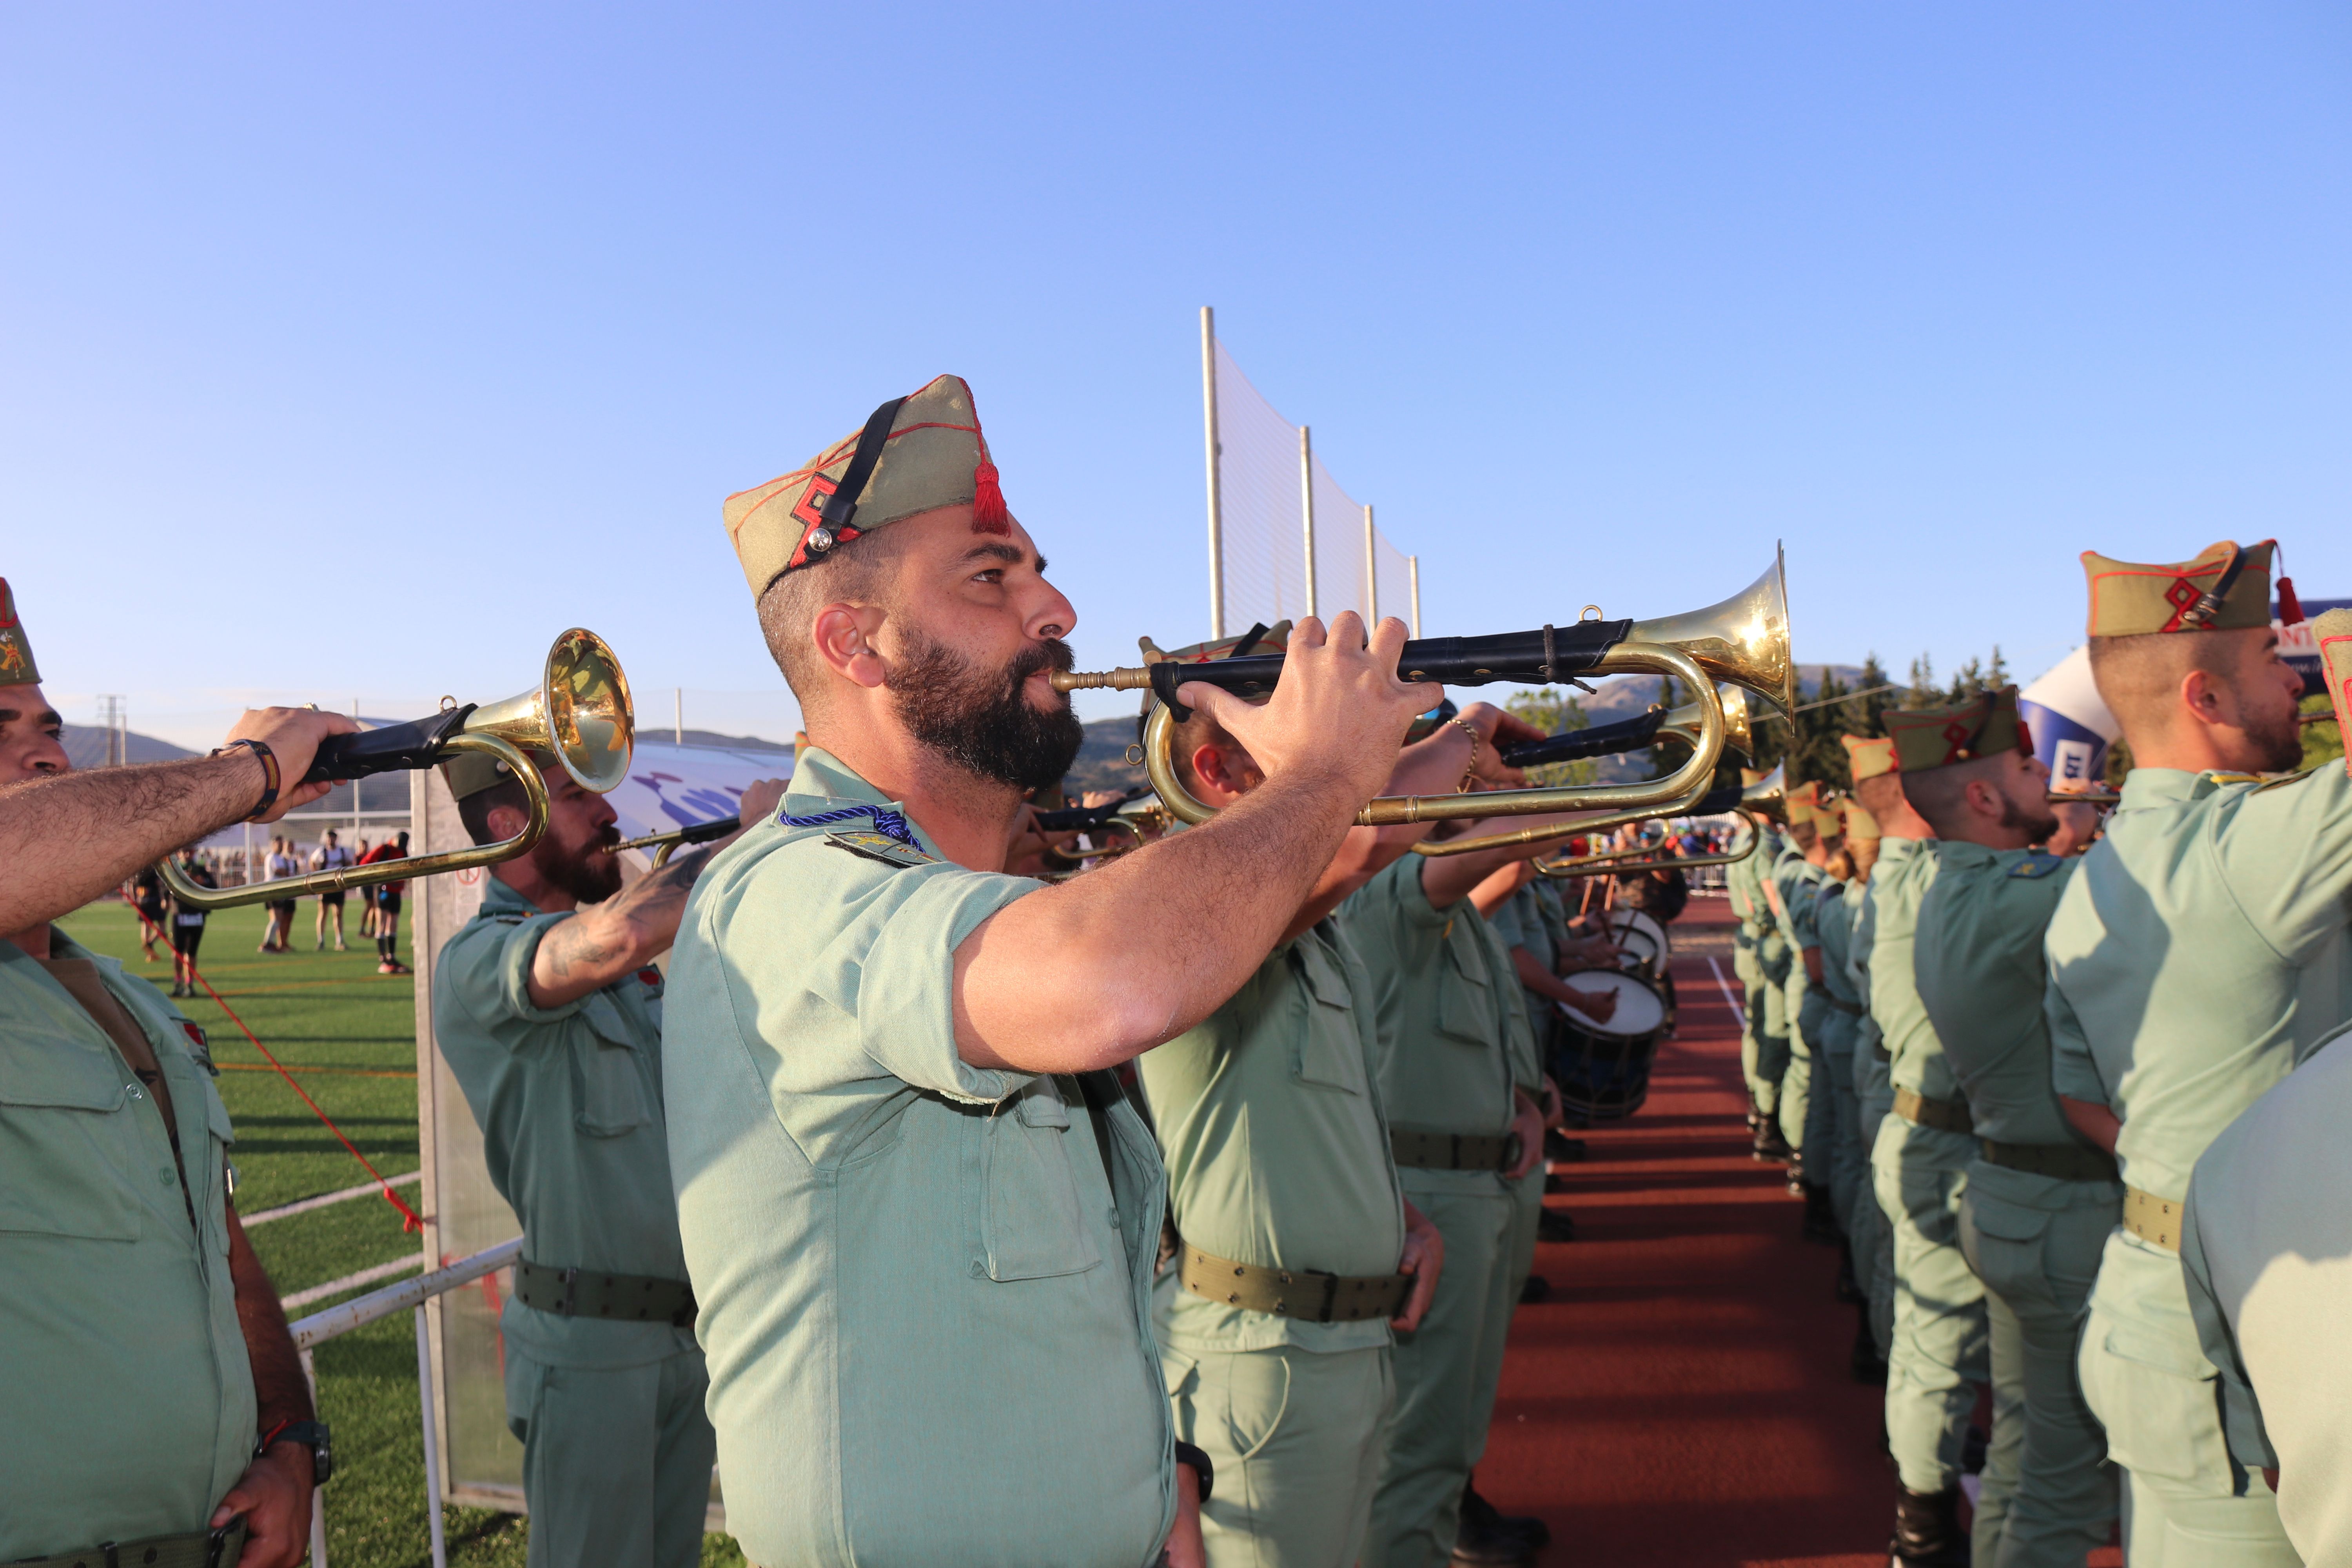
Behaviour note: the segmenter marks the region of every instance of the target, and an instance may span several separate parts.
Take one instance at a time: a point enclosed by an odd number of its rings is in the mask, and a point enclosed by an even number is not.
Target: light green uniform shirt
[[[486,1163],[494,1184],[522,1220],[525,1258],[544,1266],[683,1280],[688,1278],[678,1232],[663,1112],[661,971],[650,965],[572,1003],[543,1010],[530,1003],[527,984],[540,942],[570,914],[543,914],[508,885],[491,877],[479,912],[445,945],[435,966],[435,1036],[483,1132]],[[668,1324],[557,1315],[509,1299],[502,1311],[501,1331],[534,1359],[547,1365],[612,1369],[649,1363],[694,1346],[693,1331]]]
[[[226,1150],[235,1139],[202,1037],[154,987],[51,929],[51,959],[89,961],[147,1038],[170,1091],[183,1158],[177,1164],[160,1107],[111,1040],[60,982],[15,943],[0,939],[0,1562],[205,1528],[214,1507],[244,1473],[258,1436],[251,1366],[236,1310],[225,1208]]]
[[[1873,929],[1870,952],[1870,1008],[1889,1058],[1891,1083],[1931,1100],[1962,1100],[1960,1085],[1918,989],[1916,972],[1917,923],[1920,910],[1937,876],[1941,842],[1887,839],[1873,875]],[[1904,841],[1914,846],[1908,854],[1890,856],[1886,850]]]
[[[1508,1134],[1515,1112],[1513,1060],[1504,1043],[1504,1005],[1517,1005],[1516,976],[1496,972],[1496,952],[1486,923],[1466,897],[1444,911],[1432,907],[1422,887],[1423,857],[1409,854],[1380,873],[1341,906],[1343,927],[1372,973],[1379,998],[1381,1093],[1397,1126],[1417,1131],[1500,1136]],[[1504,1186],[1499,1173],[1409,1168],[1400,1173],[1406,1190],[1500,1193]]]
[[[1918,991],[1969,1105],[1976,1134],[1983,1140],[2025,1145],[2068,1145],[2081,1142],[2066,1121],[2052,1081],[2049,1037],[2041,1004],[2045,984],[2042,937],[2076,863],[2032,849],[1998,851],[1971,843],[1948,839],[1939,844],[1937,875],[1919,913],[1914,965]]]
[[[1859,1008],[1860,999],[1851,964],[1854,921],[1865,889],[1853,881],[1832,881],[1823,876],[1815,895],[1811,923],[1822,953],[1823,990],[1848,1008]]]
[[[2352,1052],[2340,1033],[2215,1138],[2195,1166],[2183,1228],[2181,1258],[2191,1310],[2204,1353],[2221,1372],[2224,1424],[2231,1450],[2243,1467],[2279,1468],[2278,1509],[2281,1524],[2306,1563],[2352,1562],[2352,1489],[2343,1483],[2352,1461]]]
[[[1370,977],[1333,920],[1327,919],[1271,953],[1247,983],[1206,1021],[1137,1060],[1165,1158],[1175,1224],[1184,1241],[1217,1257],[1249,1265],[1364,1277],[1395,1273],[1404,1240],[1402,1205],[1377,1080],[1377,1005]],[[1283,1344],[1326,1352],[1388,1344],[1391,1336],[1385,1320],[1320,1323],[1234,1307],[1178,1289],[1159,1319],[1162,1342],[1191,1352],[1250,1351]]]
[[[1480,920],[1487,955],[1489,973],[1495,977],[1497,1009],[1514,1085],[1528,1091],[1531,1098],[1539,1100],[1544,1068],[1523,988],[1517,984],[1516,969],[1505,934],[1491,920]],[[1475,914],[1475,906],[1465,901],[1464,908]],[[1508,908],[1508,901],[1497,909],[1498,915]]]
[[[1077,1080],[971,1067],[957,1054],[952,1011],[954,950],[988,917],[1042,884],[949,862],[896,805],[822,749],[804,752],[779,816],[750,830],[698,879],[674,954],[665,1026],[666,1097],[682,1237],[698,1300],[730,1527],[753,1562],[800,1568],[888,1568],[894,1564],[1138,1565],[1155,1560],[1175,1516],[1171,1417],[1151,1330],[1150,1294],[1166,1192],[1158,1146],[1124,1100],[1092,1117]],[[884,828],[908,834],[919,847],[900,849]]]
[[[1512,948],[1524,948],[1548,971],[1556,971],[1558,947],[1538,894],[1537,883],[1519,888],[1496,910],[1488,921],[1504,949],[1507,961]],[[1551,999],[1522,986],[1520,992],[1523,1006],[1531,1026],[1548,1016],[1552,1005]],[[1516,964],[1507,964],[1509,973],[1516,973]]]
[[[2233,776],[2142,768],[2130,773],[2105,837],[2084,857],[2049,926],[2047,1006],[2059,1094],[2112,1109],[2123,1122],[2116,1148],[2126,1183],[2164,1198],[2184,1198],[2192,1167],[2211,1140],[2352,1012],[2352,942],[2347,942],[2347,888],[2352,888],[2352,788],[2341,768],[2328,765],[2311,776],[2267,786]]]

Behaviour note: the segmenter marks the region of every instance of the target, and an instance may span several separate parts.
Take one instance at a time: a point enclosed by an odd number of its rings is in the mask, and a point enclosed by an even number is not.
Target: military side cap
[[[1893,740],[1883,737],[1864,737],[1847,734],[1840,737],[1848,756],[1851,777],[1855,784],[1895,771],[1896,760]]]
[[[1843,836],[1849,839],[1877,840],[1883,837],[1882,831],[1874,816],[1856,799],[1849,798],[1840,804]]]
[[[2311,631],[2316,645],[2339,734],[2352,734],[2352,611],[2339,608],[2326,611],[2311,623]],[[2347,748],[2347,773],[2352,775],[2352,748]]]
[[[1785,810],[1790,825],[1794,826],[1812,823],[1819,813],[1818,795],[1819,781],[1810,781],[1804,784],[1787,791],[1785,796]]]
[[[1883,715],[1893,740],[1900,772],[1911,773],[1959,764],[2013,751],[2032,751],[2029,731],[2018,711],[2015,687],[1983,692],[1956,706],[1918,710],[1890,710]]]
[[[453,798],[460,801],[510,780],[514,775],[505,762],[487,752],[466,751],[454,753],[440,767]],[[560,771],[561,763],[550,754],[534,751],[528,752],[545,776]]]
[[[5,579],[0,579],[0,686],[38,684],[40,678],[29,642],[16,613],[12,592]]]
[[[2089,595],[2088,633],[2095,637],[2263,626],[2271,623],[2271,574],[2275,541],[2242,546],[2225,541],[2210,546],[2189,562],[2171,564],[2141,564],[2113,560],[2087,551],[2082,554]]]
[[[971,504],[976,531],[1009,533],[1009,516],[969,385],[960,376],[940,375],[918,391],[877,407],[861,430],[843,437],[792,473],[729,497],[724,503],[724,522],[753,595],[761,594],[779,574],[818,560],[863,535],[897,521],[945,507]]]

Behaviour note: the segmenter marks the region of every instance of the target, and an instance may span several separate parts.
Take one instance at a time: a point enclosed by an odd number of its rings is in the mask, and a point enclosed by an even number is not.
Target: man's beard
[[[1029,646],[1008,664],[995,670],[982,669],[918,631],[908,633],[908,652],[885,677],[898,716],[917,740],[961,769],[983,779],[1025,791],[1056,784],[1068,771],[1084,742],[1084,728],[1065,697],[1057,707],[1041,711],[1029,701],[1024,689],[1026,679],[1038,671],[1073,669],[1074,654],[1066,643],[1052,638]]]
[[[2276,721],[2265,720],[2258,723],[2249,722],[2244,729],[2247,738],[2261,754],[2262,765],[2258,771],[2274,773],[2294,771],[2301,766],[2304,754],[2301,725],[2297,715],[2291,713],[2280,716]]]
[[[2005,829],[2023,827],[2029,835],[2029,842],[2040,843],[2058,832],[2060,824],[2047,801],[2028,806],[2003,794],[2000,826]]]
[[[548,882],[584,906],[599,903],[619,892],[622,883],[622,868],[619,857],[608,852],[607,846],[621,842],[616,825],[607,824],[594,831],[585,847],[575,848],[558,845],[551,837],[543,837],[530,854],[532,865]]]

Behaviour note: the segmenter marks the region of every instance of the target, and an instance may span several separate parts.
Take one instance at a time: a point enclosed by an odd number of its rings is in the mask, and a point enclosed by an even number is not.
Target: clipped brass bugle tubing
[[[1775,822],[1786,822],[1786,770],[1784,763],[1752,784],[1696,790],[1663,805],[1616,812],[1493,834],[1415,845],[1415,851],[1428,858],[1444,858],[1591,834],[1631,823],[1675,817],[1714,816],[1737,811]]]
[[[1690,868],[1735,863],[1752,856],[1761,841],[1764,820],[1777,820],[1785,815],[1785,768],[1776,767],[1772,773],[1752,785],[1719,790],[1700,802],[1688,816],[1714,816],[1727,810],[1739,817],[1747,830],[1745,843],[1733,851],[1692,857],[1659,856],[1660,846],[1644,844],[1625,849],[1580,857],[1536,861],[1534,869],[1548,878],[1565,879],[1667,868]]]
[[[1555,734],[1535,742],[1516,742],[1501,748],[1501,760],[1508,766],[1519,769],[1640,750],[1664,739],[1675,739],[1694,746],[1698,743],[1701,701],[1693,701],[1669,710],[1658,704],[1634,719]],[[1749,758],[1755,754],[1749,712],[1745,689],[1726,683],[1717,687],[1717,699],[1723,710],[1726,748]]]
[[[432,718],[324,740],[302,783],[338,781],[434,766],[457,752],[488,752],[505,763],[526,791],[528,821],[516,836],[492,844],[327,870],[223,889],[204,889],[185,877],[168,856],[155,869],[183,906],[208,910],[346,889],[497,864],[529,852],[544,834],[550,811],[547,782],[530,752],[551,752],[583,788],[605,794],[625,780],[634,747],[633,711],[626,678],[609,647],[592,632],[572,627],[551,646],[538,687],[487,706],[451,704]]]
[[[2047,791],[2045,797],[2049,805],[2085,805],[2106,807],[2120,805],[2121,791],[2106,789],[2094,789],[2078,792]]]
[[[698,845],[726,837],[741,828],[740,814],[618,842],[605,847],[605,853],[616,854],[632,849],[654,848],[656,852],[651,858],[651,868],[657,869],[665,866],[678,848],[688,845]]]
[[[1494,681],[1547,684],[1589,675],[1643,672],[1674,676],[1696,694],[1691,756],[1672,774],[1642,783],[1539,787],[1431,796],[1378,797],[1357,814],[1358,826],[1373,826],[1579,810],[1612,811],[1697,800],[1711,780],[1727,737],[1726,715],[1715,682],[1727,680],[1794,708],[1783,560],[1777,556],[1770,568],[1739,595],[1701,611],[1644,621],[1589,619],[1518,634],[1407,641],[1397,671],[1405,681],[1477,686]],[[1199,680],[1244,697],[1269,695],[1279,678],[1286,657],[1278,653],[1200,662],[1172,660],[1099,673],[1059,672],[1052,678],[1056,689],[1149,689],[1155,697],[1141,741],[1148,777],[1171,816],[1189,824],[1206,822],[1215,811],[1192,796],[1177,776],[1171,747],[1173,728],[1191,714],[1176,697],[1181,685]]]

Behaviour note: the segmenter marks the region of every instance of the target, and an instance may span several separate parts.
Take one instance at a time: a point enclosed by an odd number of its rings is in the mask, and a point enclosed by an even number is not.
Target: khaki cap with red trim
[[[17,616],[11,589],[5,579],[0,579],[0,686],[38,684],[40,677],[28,639]]]
[[[1895,749],[1900,772],[1908,773],[1959,764],[2013,751],[2030,752],[2032,747],[2027,726],[2017,710],[2018,693],[2014,686],[1983,692],[1958,705],[1920,710],[1888,710],[1884,716]]]
[[[1849,798],[1840,803],[1840,812],[1843,819],[1843,836],[1850,839],[1875,841],[1884,837],[1875,817],[1857,800]]]
[[[975,528],[983,532],[1006,533],[1008,515],[970,387],[961,377],[942,374],[900,402],[866,481],[850,508],[855,520],[826,526],[824,512],[852,468],[865,430],[853,431],[789,474],[726,498],[724,523],[755,597],[784,572],[823,558],[832,551],[889,523],[941,508],[971,504]]]
[[[2271,575],[2276,541],[2267,540],[2242,548],[2229,540],[2213,544],[2188,562],[2169,564],[2141,564],[2110,559],[2087,551],[2082,554],[2089,597],[2088,634],[2095,637],[2265,626],[2271,624]],[[2210,618],[2200,618],[2200,603],[2203,595],[2217,589],[2233,560],[2241,561],[2238,573]]]
[[[1848,755],[1850,773],[1855,784],[1895,771],[1896,760],[1893,740],[1883,737],[1864,737],[1848,734],[1840,737]]]

